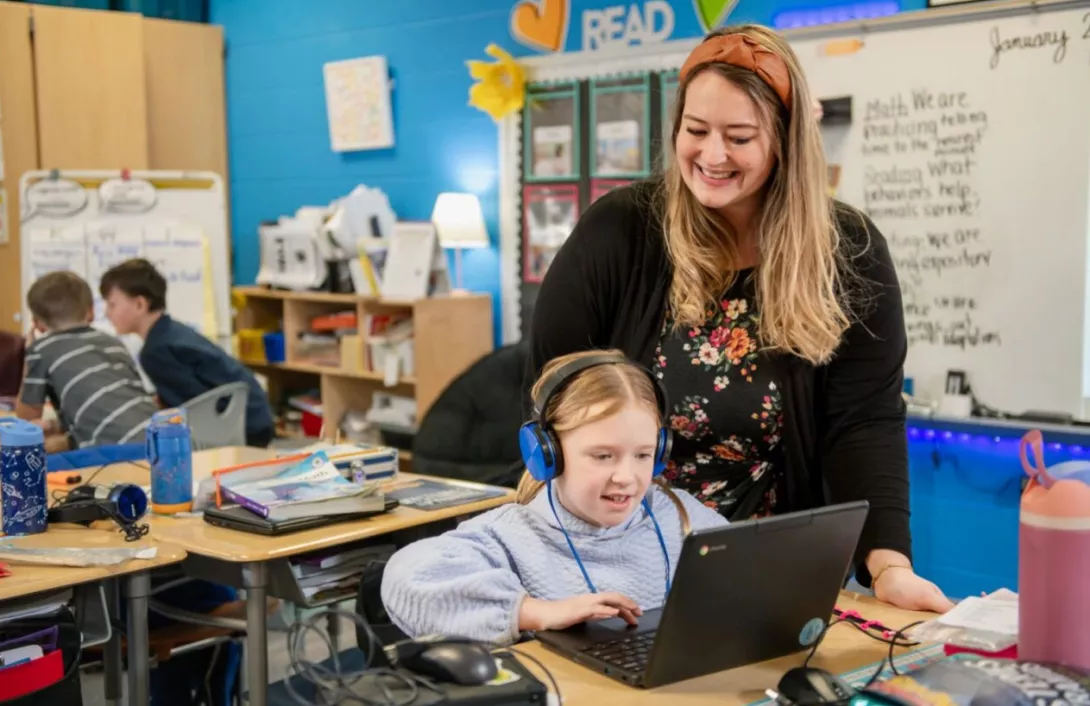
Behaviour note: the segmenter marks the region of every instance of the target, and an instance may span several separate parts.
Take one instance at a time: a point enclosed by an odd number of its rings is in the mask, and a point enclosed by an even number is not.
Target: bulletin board
[[[611,190],[649,176],[660,164],[664,83],[657,72],[621,72],[571,81],[549,81],[530,84],[518,127],[517,219],[519,236],[517,272],[505,274],[505,279],[514,280],[519,291],[518,338],[528,327],[537,293],[553,257],[566,240],[580,215],[593,203]]]
[[[230,245],[227,233],[225,200],[221,177],[211,172],[144,171],[78,171],[54,170],[25,172],[20,183],[21,263],[24,321],[30,323],[24,295],[34,281],[45,273],[62,269],[75,272],[89,282],[94,298],[95,325],[112,333],[97,286],[102,274],[110,267],[132,257],[144,257],[152,261],[168,281],[167,311],[172,317],[190,325],[221,345],[228,346],[231,333],[230,298]]]

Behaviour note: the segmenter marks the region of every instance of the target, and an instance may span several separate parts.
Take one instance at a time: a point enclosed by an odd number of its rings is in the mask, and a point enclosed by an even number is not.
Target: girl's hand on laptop
[[[527,597],[523,600],[519,614],[519,629],[535,631],[566,628],[581,622],[620,617],[632,625],[636,625],[642,611],[633,600],[615,591],[582,595],[562,600],[543,600]]]

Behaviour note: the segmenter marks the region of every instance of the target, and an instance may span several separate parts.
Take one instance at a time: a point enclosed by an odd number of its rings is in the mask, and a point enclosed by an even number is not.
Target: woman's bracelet
[[[902,569],[913,570],[911,565],[897,564],[887,564],[878,571],[878,573],[872,576],[871,585],[872,588],[876,587],[879,580],[888,570],[898,568]]]

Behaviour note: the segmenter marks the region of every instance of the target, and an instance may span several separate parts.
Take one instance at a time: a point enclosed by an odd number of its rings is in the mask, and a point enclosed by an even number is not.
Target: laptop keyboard
[[[583,650],[584,654],[593,657],[624,670],[637,673],[643,672],[646,667],[655,637],[655,632],[648,632],[625,637],[621,639],[591,645]]]

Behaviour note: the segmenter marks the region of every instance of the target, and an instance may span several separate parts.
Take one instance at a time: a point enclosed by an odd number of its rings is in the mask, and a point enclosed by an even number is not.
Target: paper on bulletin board
[[[386,148],[394,146],[389,77],[386,59],[383,55],[326,63],[323,67],[330,135],[332,149],[337,152]]]

